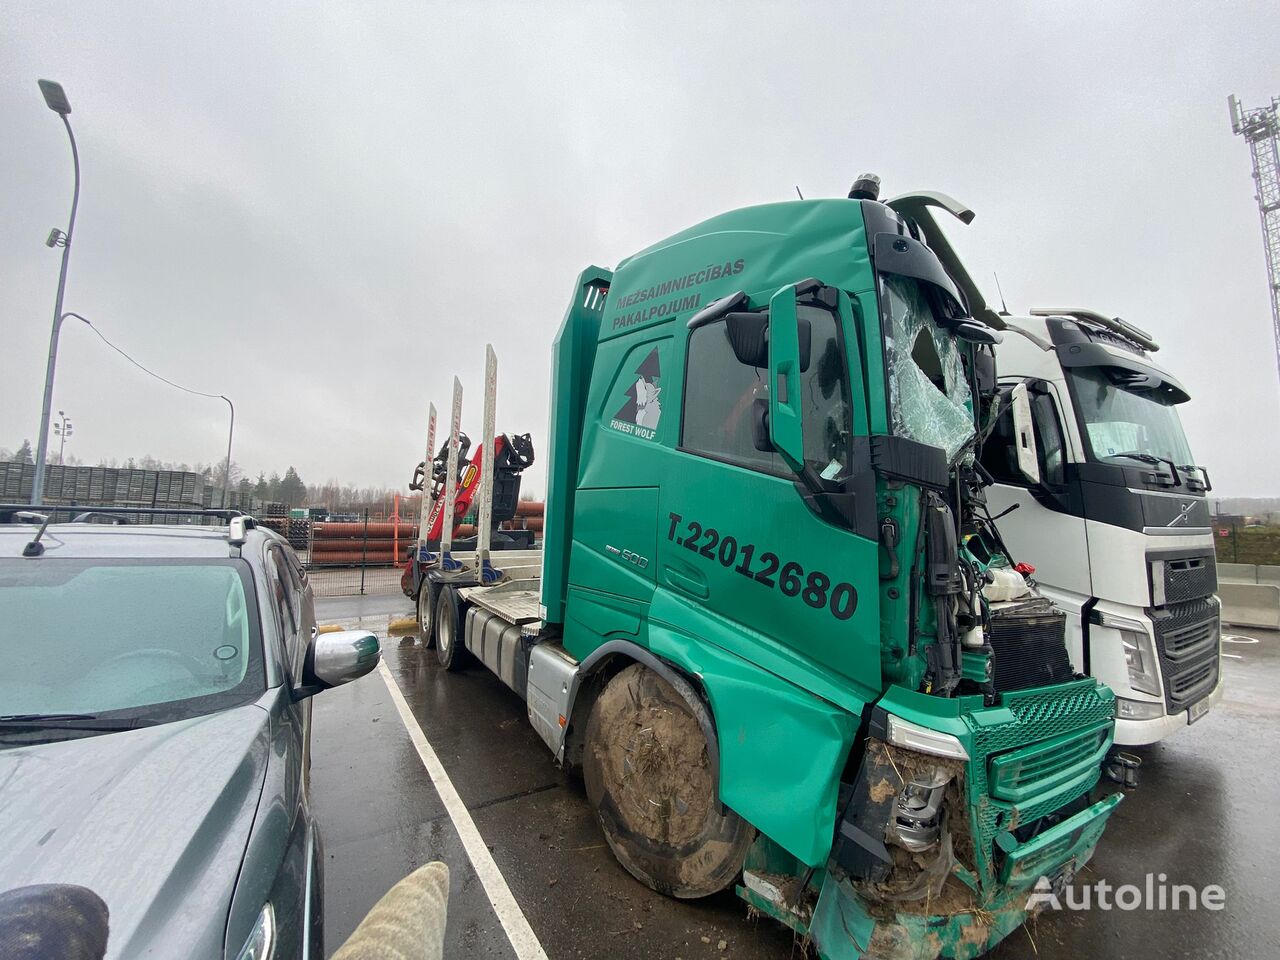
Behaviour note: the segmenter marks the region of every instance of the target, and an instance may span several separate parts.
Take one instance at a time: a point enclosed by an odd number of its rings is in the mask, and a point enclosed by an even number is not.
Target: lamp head
[[[55,112],[65,117],[72,111],[62,86],[57,82],[40,79],[38,84],[48,107]]]

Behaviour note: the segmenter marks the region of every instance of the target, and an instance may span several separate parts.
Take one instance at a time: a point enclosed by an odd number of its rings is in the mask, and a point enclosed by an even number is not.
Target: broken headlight
[[[935,844],[940,836],[944,793],[951,776],[938,768],[930,772],[914,775],[898,796],[895,808],[894,830],[898,841],[904,848],[914,853],[924,852]]]

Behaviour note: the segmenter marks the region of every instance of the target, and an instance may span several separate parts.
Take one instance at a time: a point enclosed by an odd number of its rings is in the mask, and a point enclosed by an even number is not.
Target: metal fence
[[[400,592],[400,582],[411,550],[417,543],[417,524],[392,516],[388,518],[372,515],[364,508],[358,521],[304,521],[286,520],[282,532],[289,539],[308,570],[316,596],[337,596],[391,594]]]

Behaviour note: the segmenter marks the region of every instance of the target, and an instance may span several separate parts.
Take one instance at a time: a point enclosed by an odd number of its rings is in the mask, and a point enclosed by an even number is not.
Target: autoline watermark
[[[1209,885],[1199,888],[1189,884],[1169,884],[1164,873],[1156,875],[1146,874],[1144,884],[1113,885],[1104,879],[1088,884],[1055,888],[1047,877],[1041,877],[1028,901],[1028,910],[1043,909],[1084,911],[1091,910],[1151,911],[1222,910],[1225,906],[1225,891],[1220,885]]]

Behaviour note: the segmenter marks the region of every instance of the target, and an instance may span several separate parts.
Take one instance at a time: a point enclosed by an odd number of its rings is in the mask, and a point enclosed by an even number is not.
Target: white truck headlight
[[[1154,646],[1145,625],[1140,622],[1095,611],[1091,619],[1099,625],[1113,629],[1119,634],[1131,686],[1134,690],[1156,696],[1162,695]]]
[[[237,956],[237,960],[269,960],[273,957],[276,940],[276,931],[274,913],[271,903],[266,902],[242,948]]]
[[[969,756],[965,747],[955,736],[921,726],[891,714],[888,714],[886,738],[889,742],[897,746],[940,757],[959,760],[968,760]]]
[[[1159,702],[1141,701],[1124,698],[1116,697],[1115,702],[1115,719],[1132,720],[1146,720],[1162,718],[1165,714],[1165,709],[1163,703]]]

